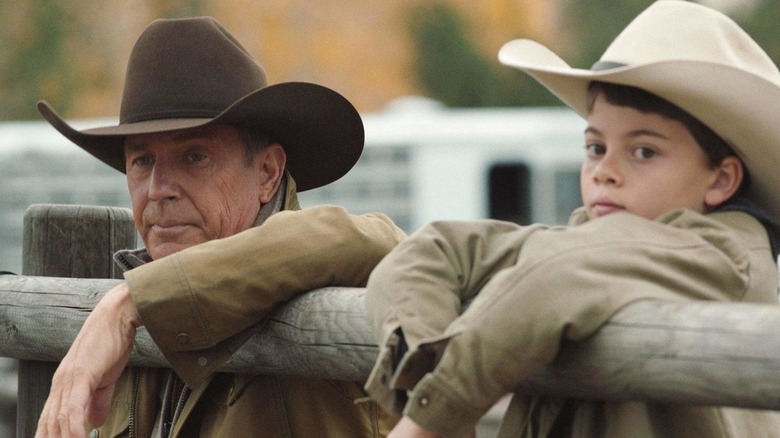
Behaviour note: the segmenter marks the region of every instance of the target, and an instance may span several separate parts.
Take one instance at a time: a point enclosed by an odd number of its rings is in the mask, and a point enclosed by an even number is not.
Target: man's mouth
[[[152,224],[150,228],[152,232],[159,233],[177,233],[183,231],[189,225],[183,222],[165,221],[167,222],[163,222]]]

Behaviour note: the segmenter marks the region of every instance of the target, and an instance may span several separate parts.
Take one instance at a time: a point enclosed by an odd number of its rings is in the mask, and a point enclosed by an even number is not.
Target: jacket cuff
[[[393,375],[395,351],[397,350],[400,339],[399,335],[392,333],[384,344],[380,346],[380,351],[378,357],[365,385],[365,390],[371,397],[375,401],[387,412],[399,418],[406,402],[405,392],[393,389],[391,385]]]
[[[174,254],[128,271],[124,275],[130,289],[132,299],[140,315],[144,325],[160,350],[165,353],[197,350],[212,347],[216,344],[197,307],[186,276],[180,263],[178,256]]]
[[[409,399],[403,413],[425,429],[438,435],[455,437],[463,436],[474,428],[485,412],[481,409],[471,408],[467,401],[456,397],[450,390],[446,383],[439,378],[435,373],[429,373],[420,381],[413,391],[409,392]]]
[[[455,396],[433,371],[447,342],[449,335],[442,335],[434,339],[428,340],[407,352],[396,365],[397,352],[402,340],[397,330],[393,330],[382,345],[377,359],[365,386],[366,392],[386,411],[398,417],[407,415],[424,428],[443,436],[462,436],[469,432],[484,414],[483,410],[471,407],[464,401]]]

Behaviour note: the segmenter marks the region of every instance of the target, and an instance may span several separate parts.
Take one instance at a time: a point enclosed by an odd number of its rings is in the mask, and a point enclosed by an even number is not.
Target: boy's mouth
[[[590,210],[595,217],[600,217],[609,214],[624,210],[624,207],[608,200],[597,200],[591,204]]]

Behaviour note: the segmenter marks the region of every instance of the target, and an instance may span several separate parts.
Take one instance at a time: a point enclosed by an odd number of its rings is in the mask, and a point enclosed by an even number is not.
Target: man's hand
[[[40,417],[36,433],[36,438],[53,437],[86,437],[85,421],[94,426],[102,425],[108,416],[114,385],[128,362],[137,329],[141,324],[141,319],[130,297],[130,290],[124,281],[107,292],[86,320],[82,328],[54,374],[51,390]]]
[[[388,436],[388,438],[440,438],[440,436],[426,430],[409,417],[403,416],[392,430]],[[473,430],[462,438],[476,438],[475,430]]]

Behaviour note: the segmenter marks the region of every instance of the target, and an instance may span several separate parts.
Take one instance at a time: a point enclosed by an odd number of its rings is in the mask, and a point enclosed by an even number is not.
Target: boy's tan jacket
[[[291,376],[255,376],[213,373],[245,339],[242,332],[254,325],[277,305],[303,292],[328,285],[363,286],[376,263],[405,236],[385,215],[349,215],[343,208],[328,206],[299,210],[294,184],[288,184],[284,210],[270,217],[263,225],[225,239],[209,242],[124,273],[135,303],[147,329],[176,372],[192,389],[179,422],[172,428],[174,437],[281,437],[344,436],[377,437],[386,435],[395,420],[368,400],[359,383],[300,378]],[[105,425],[92,434],[101,437],[150,437],[159,406],[162,369],[129,369],[119,379],[112,403],[112,412]]]
[[[447,437],[463,436],[495,402],[515,388],[523,379],[554,359],[562,339],[580,340],[595,332],[616,310],[639,299],[743,301],[777,303],[778,275],[764,227],[750,215],[736,211],[705,215],[679,209],[652,221],[620,212],[587,222],[582,211],[575,212],[571,227],[520,226],[497,221],[434,223],[404,241],[376,267],[369,281],[366,299],[368,316],[382,342],[380,355],[366,388],[388,410],[406,414],[427,429]],[[778,413],[629,402],[581,401],[573,417],[574,437],[749,437],[780,436]],[[562,408],[563,400],[515,394],[502,426],[501,437],[546,437]],[[410,351],[399,358],[399,332],[403,335]],[[474,298],[472,303],[460,317],[462,301]]]

